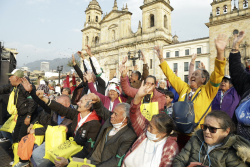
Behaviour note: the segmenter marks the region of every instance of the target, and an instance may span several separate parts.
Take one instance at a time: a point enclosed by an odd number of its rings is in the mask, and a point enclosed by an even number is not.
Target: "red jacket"
[[[138,138],[137,139],[127,153],[124,158],[123,163],[130,154],[142,143],[145,138],[147,138],[146,134],[149,121],[141,114],[140,109],[140,104],[136,105],[132,103],[134,102],[132,100],[130,111],[130,120],[133,128]],[[166,141],[163,148],[161,160],[159,167],[170,167],[172,166],[172,162],[174,158],[179,152],[179,150],[177,142],[177,137],[173,137],[169,136]],[[121,166],[124,167],[124,164]]]
[[[71,91],[71,95],[73,92],[76,88],[76,83],[75,76],[72,77],[72,82],[73,86],[71,87],[70,87],[69,76],[70,75],[67,75],[66,80],[66,82],[64,82],[64,88],[67,88],[65,87],[70,88],[70,89]]]
[[[153,98],[152,96],[151,102],[158,102],[159,112],[160,114],[160,111],[164,111],[164,106],[166,102],[166,98],[165,95],[159,92],[155,89],[154,88],[153,94]],[[139,90],[131,87],[130,87],[127,81],[127,77],[123,78],[121,76],[121,83],[122,89],[127,96],[134,98],[138,91]]]

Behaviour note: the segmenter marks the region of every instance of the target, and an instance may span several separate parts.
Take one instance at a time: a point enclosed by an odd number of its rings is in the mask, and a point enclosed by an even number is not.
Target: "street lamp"
[[[60,69],[58,65],[57,67],[57,71],[59,72],[59,85],[60,83],[60,74],[63,69],[63,66],[59,66],[61,67]]]
[[[130,51],[126,54],[128,54],[128,59],[133,61],[133,66],[135,66],[135,63],[137,59],[140,59],[141,53],[140,49],[138,52],[138,57],[136,57],[136,53],[132,58],[131,56],[131,52]]]

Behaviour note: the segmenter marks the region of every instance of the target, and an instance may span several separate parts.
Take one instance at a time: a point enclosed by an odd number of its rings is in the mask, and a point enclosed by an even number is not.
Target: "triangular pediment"
[[[112,11],[107,15],[104,17],[100,23],[104,22],[118,18],[123,15],[126,14],[131,14],[132,16],[132,13],[127,11],[113,11],[115,10]]]

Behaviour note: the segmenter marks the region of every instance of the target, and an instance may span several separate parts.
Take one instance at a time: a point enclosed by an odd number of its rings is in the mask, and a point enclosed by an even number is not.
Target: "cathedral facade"
[[[160,79],[163,74],[159,66],[159,61],[157,57],[154,53],[154,47],[158,45],[163,46],[172,43],[171,24],[171,12],[174,10],[171,6],[169,0],[144,0],[144,2],[140,8],[142,11],[142,22],[139,20],[137,32],[133,32],[131,29],[131,18],[132,14],[129,10],[127,5],[120,10],[118,10],[117,1],[115,0],[113,8],[111,12],[103,15],[102,9],[101,8],[96,0],[92,0],[89,4],[85,12],[86,14],[86,21],[84,25],[84,29],[82,31],[82,50],[85,51],[87,45],[91,46],[92,53],[98,60],[105,74],[107,80],[114,77],[113,76],[116,72],[119,77],[119,64],[121,64],[123,57],[127,56],[129,51],[131,53],[131,57],[138,57],[138,50],[142,51],[147,59],[147,62],[150,68],[149,73]],[[142,61],[136,59],[136,65],[138,66],[138,70],[142,71]],[[133,66],[132,61],[128,60],[127,66]]]

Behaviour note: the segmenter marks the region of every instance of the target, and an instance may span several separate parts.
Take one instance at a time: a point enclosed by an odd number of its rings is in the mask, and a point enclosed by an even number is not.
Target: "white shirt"
[[[88,115],[83,118],[82,117],[80,113],[80,118],[81,118],[79,122],[78,123],[77,127],[74,133],[78,132],[77,131],[81,126],[87,119],[88,117],[91,113],[91,111]]]
[[[159,167],[161,160],[163,148],[166,142],[167,138],[167,137],[157,142],[154,142],[145,138],[141,144],[125,159],[124,163],[125,167]]]
[[[109,111],[112,111],[114,102],[110,101]]]
[[[123,128],[128,125],[125,125],[125,126],[115,129],[113,126],[113,129],[109,132],[109,136],[113,136],[117,133]]]

